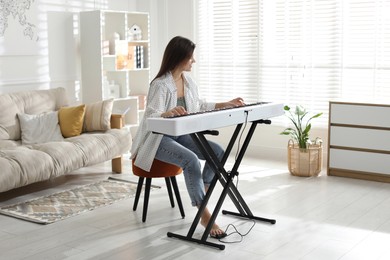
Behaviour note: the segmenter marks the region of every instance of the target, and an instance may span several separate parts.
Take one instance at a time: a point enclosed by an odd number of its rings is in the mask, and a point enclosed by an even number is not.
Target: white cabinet
[[[330,102],[329,111],[329,120],[328,175],[340,176],[386,182],[390,182],[390,105],[384,104],[365,103],[343,102]]]
[[[80,13],[80,40],[82,101],[87,104],[113,97],[115,98],[113,113],[122,113],[127,110],[129,111],[125,115],[125,123],[128,125],[137,125],[143,111],[144,100],[148,92],[150,76],[150,64],[149,60],[150,46],[150,38],[149,17],[148,13],[111,11],[95,10],[97,11],[88,11]]]

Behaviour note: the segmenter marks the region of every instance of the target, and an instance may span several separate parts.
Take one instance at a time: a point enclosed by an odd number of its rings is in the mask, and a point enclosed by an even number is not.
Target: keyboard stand
[[[214,223],[221,209],[223,202],[228,194],[239,213],[223,210],[221,213],[254,220],[263,221],[271,224],[275,224],[277,220],[258,217],[253,215],[240,193],[233,182],[234,177],[239,175],[238,169],[251,139],[256,128],[257,124],[270,124],[271,120],[258,120],[252,122],[251,126],[247,134],[244,142],[239,152],[233,167],[229,172],[225,170],[224,166],[235,143],[243,125],[242,123],[237,125],[234,131],[221,161],[218,159],[205,137],[205,132],[201,132],[190,134],[196,144],[215,173],[215,176],[196,215],[186,236],[181,235],[169,232],[167,234],[168,237],[172,237],[213,247],[223,250],[225,249],[225,245],[216,243],[208,242],[207,239]],[[210,220],[200,240],[192,237],[204,211],[218,180],[223,187],[222,193],[221,193],[213,212]]]

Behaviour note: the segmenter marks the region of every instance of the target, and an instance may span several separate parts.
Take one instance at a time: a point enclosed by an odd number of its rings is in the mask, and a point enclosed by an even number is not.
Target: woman
[[[186,186],[193,206],[200,206],[210,183],[214,177],[214,173],[207,163],[206,163],[202,171],[199,159],[204,160],[203,156],[189,135],[177,136],[172,136],[157,134],[147,131],[146,124],[146,119],[152,117],[169,117],[202,111],[229,107],[240,106],[244,104],[242,98],[236,98],[230,101],[221,103],[212,103],[201,100],[198,95],[198,90],[196,84],[187,72],[191,71],[192,65],[195,61],[193,56],[195,45],[191,40],[178,36],[171,39],[165,50],[161,66],[158,73],[151,83],[147,99],[147,105],[142,122],[134,139],[131,151],[131,159],[135,158],[135,165],[147,171],[150,170],[153,160],[155,159],[179,166],[183,169]],[[215,222],[210,232],[210,236],[220,238],[227,235],[223,232]],[[222,158],[224,151],[218,144],[210,141],[210,145],[220,160]],[[206,208],[201,217],[201,224],[206,227],[211,217],[210,211]]]

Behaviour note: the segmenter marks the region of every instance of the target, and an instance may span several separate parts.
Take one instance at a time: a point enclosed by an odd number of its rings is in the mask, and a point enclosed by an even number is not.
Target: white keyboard
[[[250,104],[245,106],[232,108],[195,113],[182,116],[167,118],[147,118],[147,129],[152,132],[176,136],[194,133],[206,130],[210,130],[238,124],[248,122],[284,115],[284,109],[283,111],[284,104],[280,103],[266,102],[258,102],[260,103]]]

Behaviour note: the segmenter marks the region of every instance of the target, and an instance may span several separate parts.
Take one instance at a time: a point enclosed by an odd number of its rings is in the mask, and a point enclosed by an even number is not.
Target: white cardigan
[[[154,80],[151,84],[149,90],[146,109],[144,115],[132,144],[131,153],[131,159],[136,157],[135,164],[138,167],[146,171],[150,170],[152,164],[163,135],[153,133],[147,130],[147,118],[154,117],[161,117],[161,114],[177,106],[177,89],[171,72],[166,74]],[[184,94],[187,110],[187,112],[192,113],[202,111],[211,110],[215,108],[215,103],[207,102],[199,98],[197,85],[187,72],[184,76]]]

